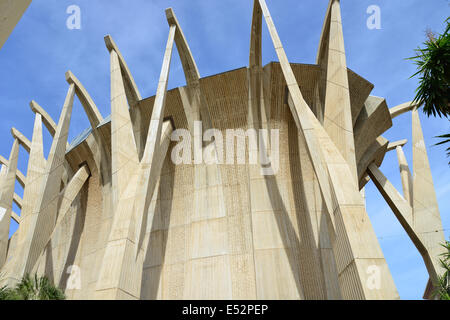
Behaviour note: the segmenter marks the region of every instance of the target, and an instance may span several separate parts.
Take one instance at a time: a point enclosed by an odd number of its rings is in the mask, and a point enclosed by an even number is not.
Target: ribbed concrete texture
[[[43,273],[64,290],[69,299],[399,299],[397,290],[366,211],[364,186],[372,179],[421,254],[430,276],[430,286],[441,271],[437,262],[444,236],[416,105],[408,103],[389,109],[385,99],[369,95],[374,85],[348,68],[345,53],[340,1],[331,0],[327,10],[315,65],[289,62],[265,0],[255,0],[253,8],[248,67],[202,78],[181,26],[172,9],[167,9],[168,36],[155,96],[143,99],[123,55],[110,35],[104,38],[110,61],[111,97],[111,117],[103,118],[88,91],[72,72],[67,71],[68,93],[57,123],[35,100],[29,104],[36,117],[31,141],[17,129],[12,130],[14,141],[10,157],[1,157],[0,232],[0,284],[14,284],[26,273]],[[409,167],[403,152],[407,140],[389,141],[381,135],[393,125],[393,118],[411,110],[413,117],[413,165]],[[397,150],[404,195],[397,191],[379,169],[387,152]],[[67,141],[74,99],[79,99],[92,127],[71,142]],[[179,55],[187,86],[166,90],[175,46]],[[279,61],[261,65],[262,32],[266,25]],[[26,176],[17,169],[18,150],[21,146],[30,154]],[[53,139],[48,159],[43,154],[43,124]],[[18,231],[8,240],[10,220],[19,223]],[[24,188],[23,200],[14,191],[16,178]],[[20,205],[21,213],[11,212],[13,201]],[[233,148],[244,140],[245,152]],[[181,129],[188,133],[189,141],[180,136]],[[182,163],[174,161],[182,150]]]

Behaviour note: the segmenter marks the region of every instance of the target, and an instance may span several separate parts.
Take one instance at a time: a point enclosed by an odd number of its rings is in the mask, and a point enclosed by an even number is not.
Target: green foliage
[[[425,48],[418,48],[416,51],[417,55],[409,59],[414,61],[419,70],[412,76],[420,75],[420,81],[419,86],[416,90],[416,96],[414,100],[418,104],[423,105],[423,110],[428,116],[432,115],[442,117],[448,117],[450,114],[449,100],[450,94],[449,86],[450,82],[450,17],[446,21],[447,26],[444,33],[436,38],[432,35],[424,44]]]
[[[412,77],[420,74],[420,80],[414,100],[417,104],[423,106],[424,114],[448,118],[450,114],[450,101],[449,103],[450,93],[449,87],[450,81],[450,17],[445,21],[447,26],[444,32],[436,38],[431,32],[428,32],[428,40],[424,44],[425,48],[418,48],[416,51],[417,55],[409,59],[414,61],[417,66],[418,70]],[[435,145],[442,145],[450,142],[450,133],[436,137],[444,139]],[[450,156],[450,146],[447,150],[447,156]]]
[[[27,274],[22,279],[14,288],[8,288],[6,287],[0,288],[0,300],[64,300],[65,296],[63,292],[58,288],[51,283],[48,278],[44,276],[40,277],[36,275],[33,277]]]
[[[446,243],[441,245],[448,251],[440,255],[444,258],[440,259],[442,268],[446,271],[438,278],[437,284],[435,284],[436,289],[434,293],[434,297],[436,297],[442,300],[450,300],[450,242],[446,240]]]
[[[437,136],[437,138],[439,138],[443,139],[442,141],[436,144],[437,145],[442,145],[450,142],[450,134],[444,134],[446,135]],[[447,154],[450,158],[450,147],[449,147],[445,150],[447,151]]]

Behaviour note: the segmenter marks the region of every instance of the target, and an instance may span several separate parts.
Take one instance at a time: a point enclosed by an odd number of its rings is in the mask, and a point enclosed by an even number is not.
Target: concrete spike
[[[10,227],[10,222],[12,210],[12,204],[15,193],[14,192],[19,151],[19,141],[15,139],[12,147],[9,159],[9,166],[7,171],[6,176],[1,186],[0,203],[0,267],[2,267],[6,260]]]
[[[57,125],[51,117],[36,101],[32,100],[30,103],[30,107],[31,109],[34,113],[38,113],[42,116],[42,120],[47,129],[53,138],[55,134]]]
[[[110,53],[114,51],[117,55],[121,71],[120,76],[122,77],[121,84],[123,86],[126,99],[130,108],[134,108],[142,98],[134,79],[126,62],[120,51],[111,36],[108,35],[104,38],[106,46]],[[141,137],[142,126],[140,118],[142,118],[140,109],[135,107],[135,115],[132,120],[132,125],[136,149],[138,154],[138,160],[142,157],[144,147],[144,143],[145,143]]]
[[[27,152],[30,153],[31,145],[31,143],[28,138],[15,128],[11,128],[11,133],[14,139],[17,139]]]
[[[26,178],[24,174],[18,169],[17,168],[16,175],[17,181],[20,183],[23,188],[25,188],[26,182]],[[0,154],[0,164],[5,165],[7,168],[9,165],[9,161],[2,156]]]
[[[170,26],[174,25],[176,28],[175,41],[177,48],[181,61],[185,75],[187,84],[189,86],[197,86],[200,76],[197,66],[190,49],[183,32],[181,27],[174,12],[172,8],[169,8],[165,10],[167,20]]]
[[[159,151],[164,114],[166,103],[167,88],[174,41],[177,28],[175,25],[171,25],[162,67],[151,118],[144,151],[140,166],[140,191],[137,195],[140,203],[144,204],[143,207],[139,207],[137,224],[138,236],[137,241],[138,245],[137,250],[141,247],[143,238],[145,234],[145,228],[144,223],[150,202],[152,198],[157,179],[160,173],[160,169],[154,162]]]
[[[336,146],[348,163],[351,171],[356,181],[358,181],[357,177],[354,134],[353,133],[352,113],[350,100],[349,85],[341,17],[340,0],[330,0],[324,27],[321,40],[317,62],[326,76],[325,92],[324,110],[323,112],[325,129]]]
[[[107,48],[109,52],[115,51],[118,57],[119,63],[120,63],[120,67],[123,73],[124,80],[127,98],[130,105],[132,106],[142,99],[136,84],[132,75],[124,58],[121,53],[116,44],[110,35],[106,35],[104,39]]]
[[[440,245],[445,243],[445,238],[435,190],[432,177],[424,138],[417,107],[412,110],[412,137],[413,159],[413,224],[417,233],[420,234],[436,268],[436,272],[440,275],[445,271],[442,267],[440,263],[441,254],[447,251]],[[430,274],[433,283],[437,280]]]
[[[185,111],[191,133],[194,137],[193,122],[202,120],[205,130],[213,127],[210,115],[200,88],[200,74],[193,56],[178,20],[172,8],[168,8],[166,11],[166,16],[169,26],[175,26],[176,28],[174,40],[179,54],[186,80],[187,86],[186,88],[187,94],[191,108],[190,110],[185,109]]]
[[[36,113],[35,118],[32,141],[30,154],[28,164],[27,174],[28,182],[24,191],[23,206],[21,212],[21,222],[17,231],[18,237],[16,250],[17,254],[5,265],[6,275],[11,285],[20,279],[24,273],[25,261],[35,229],[38,212],[33,208],[36,208],[40,193],[42,192],[42,184],[44,177],[46,162],[43,150],[42,119],[41,113]]]
[[[131,120],[129,111],[127,107],[126,97],[119,58],[115,50],[111,50],[111,138],[112,170],[112,189],[113,204],[115,205],[121,196],[128,183],[130,174],[135,174],[139,163],[138,154],[136,147],[135,137],[133,133],[133,126]]]
[[[78,97],[87,115],[92,128],[96,129],[99,124],[104,120],[100,113],[97,107],[91,97],[87,91],[75,75],[69,70],[65,73],[66,81],[70,84],[75,84],[75,93]]]
[[[99,280],[96,287],[95,297],[99,299],[110,299],[117,298],[124,294],[132,299],[139,299],[144,255],[139,253],[144,236],[149,205],[160,173],[158,170],[163,163],[157,164],[160,143],[162,131],[168,79],[176,29],[176,25],[171,25],[160,76],[145,147],[142,159],[139,163],[135,152],[132,156],[137,165],[132,164],[115,171],[113,166],[113,173],[124,174],[123,187],[123,192],[118,194],[113,220],[111,232],[108,239],[102,264],[100,270]],[[119,75],[115,75],[114,69],[120,71],[117,57],[113,50],[111,54],[112,62],[112,77],[118,82],[122,81]],[[120,86],[116,85],[112,87],[116,96],[122,97],[120,101],[123,101],[123,93],[118,94]],[[130,137],[130,128],[128,128],[126,137]],[[113,134],[121,129],[111,130]],[[125,276],[128,280],[126,282],[122,281]],[[129,120],[121,128],[126,127]],[[130,146],[128,142],[128,155]],[[126,144],[126,139],[121,142]],[[160,158],[160,163],[165,158]],[[118,183],[117,179],[112,183]]]
[[[356,164],[354,172],[348,161],[343,159],[341,154],[337,149],[304,100],[274,25],[265,1],[259,0],[276,52],[279,58],[282,69],[290,94],[289,105],[299,130],[303,132],[311,159],[315,165],[325,160],[326,169],[314,167],[317,176],[325,175],[332,188],[333,196],[328,201],[336,203],[336,211],[328,209],[330,216],[335,215],[337,233],[334,248],[343,299],[374,299],[383,297],[398,298],[398,294],[387,265],[365,209],[364,203],[356,183]],[[377,266],[383,274],[383,290],[371,290],[366,286],[368,275],[365,271],[370,266]],[[323,191],[326,184],[324,177],[318,179],[325,200],[328,196]],[[314,153],[317,148],[321,149]]]
[[[42,188],[35,206],[32,211],[37,213],[37,217],[25,265],[25,273],[30,272],[46,244],[48,238],[53,230],[56,221],[58,202],[58,195],[60,191],[61,181],[64,169],[65,155],[67,141],[73,105],[75,90],[73,83],[69,87],[55,134],[46,165],[42,183]]]
[[[30,103],[30,107],[32,111],[36,114],[39,113],[42,117],[42,121],[50,134],[53,138],[55,135],[57,126],[53,119],[51,117],[45,110],[45,109],[40,106],[36,101],[32,100]],[[67,143],[65,148],[69,148],[69,143]]]

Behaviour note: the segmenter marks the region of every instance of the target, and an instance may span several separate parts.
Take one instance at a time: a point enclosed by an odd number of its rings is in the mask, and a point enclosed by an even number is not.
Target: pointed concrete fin
[[[175,36],[175,41],[182,65],[186,80],[187,85],[186,88],[186,92],[189,98],[190,106],[191,106],[190,110],[185,109],[186,116],[192,135],[193,133],[193,122],[202,120],[204,129],[205,130],[212,128],[212,123],[210,114],[200,88],[199,82],[200,78],[200,74],[194,58],[188,44],[181,27],[172,8],[168,8],[166,11],[166,15],[169,26],[173,26],[176,27]]]
[[[103,178],[109,175],[110,167],[110,162],[111,157],[109,148],[110,144],[101,130],[97,130],[98,125],[103,122],[103,118],[95,103],[83,85],[71,71],[66,71],[66,79],[69,84],[75,84],[75,93],[78,97],[88,118],[93,131],[93,135],[96,143],[97,143],[99,151],[94,153],[94,158],[102,173]],[[140,137],[140,132],[134,135],[139,137]],[[136,126],[132,129],[137,130]]]
[[[250,68],[255,67],[262,67],[262,11],[260,6],[256,0],[254,3],[252,22],[251,30],[250,51],[250,55],[249,66]]]
[[[120,196],[125,189],[128,183],[130,175],[134,173],[137,168],[139,161],[138,152],[130,114],[127,104],[119,58],[116,51],[112,49],[111,54],[111,135],[112,177],[112,189],[113,204],[116,204]]]
[[[323,77],[325,81],[325,97],[323,114],[324,118],[324,126],[327,132],[344,158],[348,162],[356,183],[357,177],[356,163],[358,159],[355,155],[356,149],[353,132],[353,125],[352,112],[349,88],[348,72],[346,60],[340,5],[340,1],[335,0],[331,0],[329,4],[320,46],[319,47],[318,62],[324,74]],[[368,147],[372,141],[369,141]]]
[[[24,174],[18,169],[17,168],[16,175],[17,181],[20,183],[23,188],[25,188],[26,182],[26,178]],[[2,156],[0,154],[0,164],[2,164],[6,166],[7,167],[9,167],[9,161]]]
[[[414,190],[418,190],[414,194],[415,207],[417,205],[416,201],[435,212],[429,212],[428,214],[440,217],[438,209],[437,199],[434,186],[425,143],[418,111],[419,110],[415,109],[412,112],[412,130],[413,162],[414,184]]]
[[[47,129],[53,138],[55,134],[57,125],[56,124],[49,114],[35,101],[33,99],[30,103],[31,110],[35,113],[39,113],[42,117],[42,120]]]
[[[342,156],[304,100],[297,82],[267,7],[265,0],[259,0],[260,5],[275,48],[290,95],[289,103],[294,120],[298,128],[305,137],[307,148],[313,163],[317,176],[323,174],[324,178],[318,180],[323,195],[324,193],[325,179],[329,179],[329,183],[332,188],[333,203],[337,204],[336,211],[331,208],[327,208],[330,217],[334,212],[339,217],[341,228],[336,231],[336,240],[335,255],[342,295],[343,299],[376,299],[380,295],[364,286],[369,277],[364,271],[364,265],[375,263],[383,269],[383,277],[385,281],[385,288],[384,293],[392,299],[399,296],[387,265],[365,209],[363,199],[359,191],[356,180],[356,168],[352,170],[349,164]],[[347,277],[342,271],[353,269],[356,275]],[[318,170],[318,163],[322,162],[327,171]],[[366,230],[355,237],[352,230],[362,230]],[[364,255],[364,259],[356,259],[362,255]],[[351,113],[349,119],[351,124]],[[371,254],[367,255],[368,250]]]
[[[316,64],[320,64],[321,60],[322,61],[325,54],[326,47],[328,46],[331,17],[331,12],[332,4],[334,0],[329,0],[329,1],[325,16],[319,42],[319,47],[317,52],[316,63]]]
[[[0,193],[0,269],[5,262],[7,255],[8,245],[8,241],[11,221],[10,221],[12,210],[12,203],[15,196],[14,190],[15,186],[17,165],[19,153],[19,143],[17,139],[15,139],[10,153],[9,162],[10,165],[2,182]]]
[[[137,250],[140,248],[144,232],[141,231],[145,228],[144,224],[156,182],[157,177],[159,176],[158,165],[155,161],[158,155],[161,138],[167,90],[168,80],[173,49],[175,35],[177,27],[171,24],[162,67],[160,78],[149,127],[146,144],[141,162],[140,178],[143,188],[139,192],[141,195],[137,197],[145,202],[139,204],[139,209],[137,212],[137,231],[138,242]],[[137,256],[138,251],[135,252]]]
[[[4,208],[11,208],[13,200],[15,186],[17,166],[19,153],[19,143],[17,139],[15,139],[10,153],[9,160],[8,159],[9,164],[6,175],[0,190],[0,206]],[[20,201],[21,204],[21,199],[17,196]]]
[[[264,98],[264,73],[262,65],[262,11],[260,6],[256,0],[254,3],[251,31],[248,77],[249,97],[248,124],[255,129],[267,129],[267,119],[266,108]],[[268,140],[268,145],[271,143]]]
[[[127,98],[130,105],[131,106],[135,105],[138,101],[142,100],[142,98],[132,75],[125,60],[113,39],[110,35],[104,37],[106,46],[109,52],[114,51],[117,53],[124,82]]]
[[[32,100],[30,103],[30,107],[32,111],[36,114],[40,114],[42,117],[42,121],[52,137],[54,137],[56,130],[57,126],[53,119],[51,117],[36,101]],[[69,146],[69,143],[67,143],[66,147],[68,150]]]
[[[23,276],[24,272],[25,263],[29,249],[29,244],[33,236],[35,228],[35,219],[37,215],[35,208],[37,207],[37,202],[42,191],[42,181],[44,177],[46,160],[44,159],[42,129],[42,115],[36,112],[33,130],[32,144],[28,162],[27,175],[27,184],[23,196],[23,205],[20,212],[21,222],[17,231],[17,246],[15,250],[18,253],[12,258],[10,266],[5,272],[15,279],[19,279]]]
[[[148,132],[146,143],[142,160],[143,163],[150,164],[154,155],[156,149],[160,140],[165,107],[168,81],[175,34],[177,27],[171,24],[170,28],[168,40],[165,52],[157,90]]]
[[[65,155],[69,129],[72,113],[75,90],[74,84],[70,84],[67,94],[60,117],[56,130],[54,138],[51,147],[48,158],[47,167],[48,178],[51,179],[57,176],[62,176],[55,180],[55,183],[58,184],[62,177],[63,165],[65,159]],[[54,175],[53,171],[58,168],[58,172]]]
[[[31,143],[29,139],[19,131],[15,128],[11,128],[11,133],[14,139],[17,139],[27,152],[30,153],[31,145]]]
[[[66,81],[70,84],[75,84],[75,92],[79,99],[87,115],[91,125],[92,129],[96,129],[99,124],[104,120],[100,113],[97,107],[89,94],[85,88],[74,74],[70,70],[65,73]]]
[[[421,124],[418,109],[414,108],[412,111],[412,138],[413,160],[413,213],[414,225],[416,232],[421,234],[423,238],[436,270],[436,274],[441,274],[445,271],[440,263],[440,259],[446,251],[440,244],[445,243],[445,238],[434,185]],[[437,279],[430,274],[434,284]]]
[[[64,103],[48,157],[42,182],[43,187],[39,194],[35,209],[33,209],[37,214],[37,218],[25,265],[25,272],[31,272],[41,252],[46,244],[46,241],[53,230],[57,215],[58,199],[64,167],[66,147],[73,106],[75,91],[75,87],[73,83],[69,87]]]
[[[31,149],[28,162],[27,175],[28,182],[23,195],[23,207],[21,211],[21,217],[28,217],[32,212],[38,199],[41,187],[41,183],[45,170],[46,161],[44,157],[42,129],[42,115],[36,112],[34,125]],[[19,229],[27,228],[29,224],[29,219],[23,227],[19,227]],[[19,232],[19,238],[25,237],[25,234]]]
[[[186,78],[186,82],[188,86],[193,86],[197,85],[200,78],[200,75],[197,66],[185,37],[182,29],[172,8],[168,8],[165,12],[166,12],[166,16],[169,26],[176,26],[175,41],[180,58]]]
[[[125,60],[111,36],[109,34],[104,38],[106,46],[110,53],[112,59],[112,53],[115,52],[118,59],[118,63],[120,72],[116,74],[121,77],[120,83],[124,90],[125,95],[126,99],[125,108],[128,102],[129,107],[132,108],[137,105],[138,102],[142,100],[142,98],[132,75]],[[142,126],[141,120],[142,118],[140,108],[134,108],[135,113],[135,117],[133,117],[132,126],[134,137],[136,151],[138,155],[138,159],[141,158],[144,146],[143,145],[144,143],[141,136]]]

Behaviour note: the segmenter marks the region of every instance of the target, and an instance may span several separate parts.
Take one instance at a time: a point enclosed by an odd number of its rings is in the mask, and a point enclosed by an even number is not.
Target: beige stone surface
[[[424,298],[430,298],[432,284],[436,282],[437,276],[443,272],[439,259],[441,255],[445,250],[440,244],[444,243],[445,239],[435,191],[434,187],[419,116],[417,108],[412,108],[412,123],[413,175],[412,175],[402,148],[406,141],[401,141],[393,144],[397,151],[403,190],[403,197],[373,163],[369,168],[369,174],[372,179],[417,248],[422,256],[430,277],[430,281],[425,292]],[[411,110],[410,105],[406,104],[396,110]]]
[[[12,211],[12,206],[14,195],[14,188],[16,180],[16,174],[19,152],[19,141],[15,139],[12,147],[9,159],[9,165],[5,174],[1,181],[0,190],[0,268],[4,265],[7,255],[10,222]]]
[[[14,139],[18,140],[18,141],[23,148],[29,153],[30,153],[31,145],[31,143],[29,139],[18,130],[16,128],[12,128],[11,131],[11,133]]]
[[[16,178],[17,180],[24,189],[25,187],[26,181],[26,177],[18,168],[16,171]],[[8,167],[9,167],[9,161],[2,156],[0,154],[0,164],[5,166]]]
[[[416,104],[411,101],[410,101],[391,108],[390,109],[391,118],[393,119],[403,114],[412,110],[416,107]]]
[[[445,249],[441,245],[445,240],[437,199],[424,139],[418,110],[415,107],[412,112],[412,137],[413,159],[413,224],[417,233],[423,238],[424,244],[428,251],[438,274],[440,274],[444,271],[440,263],[440,254],[445,253]],[[430,273],[431,280],[435,280],[432,274]]]
[[[352,114],[347,69],[340,4],[340,1],[332,0],[329,3],[320,42],[318,55],[316,63],[322,67],[323,77],[326,81],[324,88],[323,126],[334,143],[350,167],[356,182],[356,169],[355,146],[353,130]]]
[[[19,21],[31,2],[31,0],[2,0],[0,3],[0,50],[8,38]]]
[[[399,165],[399,168],[401,176],[402,185],[403,191],[403,195],[404,197],[410,205],[411,206],[413,206],[413,179],[404,153],[403,150],[402,146],[398,145],[395,149],[396,149]]]

